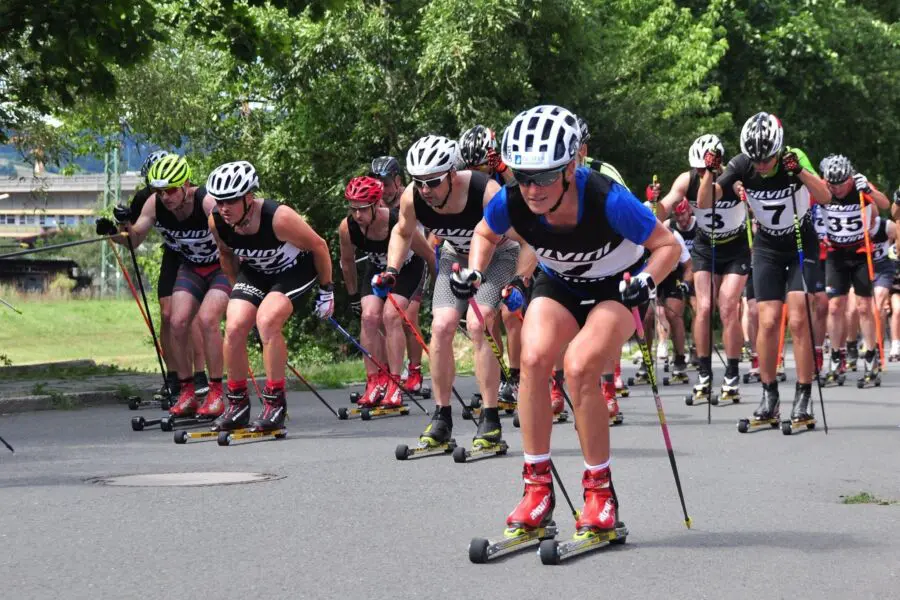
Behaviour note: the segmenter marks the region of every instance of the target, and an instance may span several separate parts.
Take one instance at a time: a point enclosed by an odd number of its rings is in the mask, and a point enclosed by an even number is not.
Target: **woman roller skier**
[[[249,423],[252,432],[274,432],[283,429],[287,411],[285,395],[285,375],[287,351],[283,328],[288,319],[301,308],[304,295],[318,281],[318,294],[315,309],[318,318],[327,319],[333,314],[334,302],[331,257],[326,242],[292,209],[273,200],[255,197],[260,183],[255,168],[247,160],[222,164],[209,175],[206,188],[217,204],[209,219],[209,225],[218,243],[221,265],[234,287],[227,308],[224,350],[228,376],[228,409],[213,424],[213,431],[230,431],[248,427],[250,408],[247,381],[249,367],[246,344],[251,329],[256,326],[263,345],[263,359],[267,380],[263,393],[263,409],[256,419]]]
[[[782,308],[786,289],[789,319],[797,368],[796,394],[792,411],[792,421],[812,421],[810,399],[814,368],[814,355],[810,328],[813,294],[824,287],[818,258],[818,240],[810,219],[810,197],[821,203],[828,203],[830,193],[824,181],[820,179],[802,149],[783,146],[784,131],[779,118],[761,111],[744,122],[740,137],[741,153],[732,159],[716,182],[708,175],[698,188],[698,204],[704,206],[721,197],[738,182],[742,183],[748,201],[759,226],[752,255],[753,284],[759,315],[757,347],[763,391],[761,403],[754,413],[754,423],[771,423],[779,417],[779,396],[776,375],[777,349]],[[798,260],[798,252],[804,256],[802,270]]]
[[[380,373],[372,361],[366,361],[367,385],[357,404],[361,407],[371,407],[379,403],[386,407],[399,407],[402,403],[402,392],[398,385],[406,344],[405,327],[402,317],[392,305],[385,301],[386,295],[380,295],[371,282],[374,277],[385,270],[390,233],[397,221],[397,213],[382,205],[383,185],[380,180],[370,177],[356,177],[346,185],[345,198],[349,204],[350,215],[341,222],[338,231],[340,246],[340,263],[352,310],[361,320],[361,344],[371,350],[376,359],[390,369],[391,373]],[[434,265],[434,254],[422,234],[417,231],[414,235],[411,248],[393,286],[393,295],[398,306],[405,311],[410,299],[416,295],[424,284],[427,266],[433,273]],[[355,260],[357,251],[366,252],[369,258],[367,272],[359,287]],[[387,343],[382,347],[379,332],[383,328]],[[386,346],[386,353],[379,351]]]
[[[454,274],[454,288],[472,291],[481,283],[495,250],[507,236],[521,237],[540,256],[541,266],[525,318],[523,333],[522,378],[519,407],[524,450],[524,496],[507,519],[508,532],[526,532],[550,524],[555,504],[550,457],[551,418],[547,382],[559,353],[566,345],[565,362],[585,464],[582,482],[585,504],[576,525],[580,535],[589,536],[616,528],[618,509],[610,473],[609,411],[596,384],[602,372],[609,372],[635,327],[628,307],[647,304],[654,294],[656,280],[661,281],[674,268],[681,250],[673,236],[637,198],[611,179],[577,164],[580,135],[575,115],[561,107],[544,105],[520,113],[505,131],[501,148],[504,161],[511,167],[520,187],[504,188],[491,200],[473,238],[469,267]],[[628,286],[619,287],[625,272],[636,274]],[[651,254],[645,262],[645,248]]]

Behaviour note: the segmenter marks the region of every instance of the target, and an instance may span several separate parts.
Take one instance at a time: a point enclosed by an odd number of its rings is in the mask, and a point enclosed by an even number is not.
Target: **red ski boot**
[[[386,408],[396,408],[403,405],[403,398],[401,389],[394,380],[390,380],[381,402],[381,407]],[[399,381],[399,375],[395,378]]]
[[[421,391],[423,383],[423,377],[421,371],[421,363],[412,364],[411,362],[408,366],[408,376],[402,381],[405,390],[411,393],[417,393]]]
[[[617,400],[616,390],[614,382],[603,381],[601,384],[602,393],[607,404],[610,420],[614,419],[619,413],[619,406]]]
[[[381,372],[367,375],[367,385],[365,390],[357,402],[358,407],[372,407],[378,404],[382,399],[384,395],[386,386],[383,382]]]
[[[614,387],[616,394],[625,397],[629,395],[629,389],[624,383],[621,376],[621,366],[620,361],[616,361],[615,369],[614,374]]]
[[[207,418],[212,418],[217,417],[223,414],[225,410],[222,382],[216,381],[208,383],[209,391],[203,403],[197,411],[197,416]]]
[[[195,395],[195,390],[193,382],[188,382],[181,385],[181,392],[175,405],[170,408],[169,412],[172,417],[194,417],[199,407],[199,402]]]
[[[609,468],[596,471],[584,470],[582,483],[584,490],[585,505],[576,523],[577,533],[584,533],[588,530],[599,531],[606,531],[615,529],[617,520],[617,504],[611,483],[611,474]]]
[[[554,416],[563,412],[565,406],[565,402],[563,392],[564,376],[562,371],[554,371],[551,379],[550,392],[551,406]]]
[[[525,485],[523,496],[519,503],[507,518],[507,524],[508,530],[531,530],[548,526],[552,521],[552,516],[555,505],[555,495],[553,485],[550,460],[534,464],[525,463],[523,470],[523,478]]]

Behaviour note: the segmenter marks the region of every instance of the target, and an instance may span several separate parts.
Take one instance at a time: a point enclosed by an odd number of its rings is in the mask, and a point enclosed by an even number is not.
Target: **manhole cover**
[[[164,473],[114,476],[90,479],[88,482],[111,486],[136,487],[179,487],[225,485],[264,482],[283,478],[279,475],[263,473],[231,472],[189,472],[185,473]]]

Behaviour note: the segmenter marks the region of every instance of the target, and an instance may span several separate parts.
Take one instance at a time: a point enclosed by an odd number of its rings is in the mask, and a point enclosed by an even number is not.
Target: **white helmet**
[[[774,115],[764,112],[760,112],[748,119],[742,129],[740,139],[741,151],[753,161],[763,161],[775,155],[783,148],[783,128],[779,119]]]
[[[447,172],[458,165],[458,143],[443,136],[429,135],[416,141],[410,148],[407,154],[406,163],[407,172],[413,177],[418,177]]]
[[[689,163],[692,168],[702,169],[706,167],[704,157],[706,152],[710,151],[724,157],[725,149],[720,139],[715,135],[711,134],[707,134],[699,137],[693,142],[689,150]]]
[[[260,186],[256,170],[252,164],[246,161],[238,161],[220,165],[209,175],[206,185],[207,192],[217,200],[222,201],[238,198],[249,192],[254,191]]]
[[[820,169],[825,180],[830,183],[837,184],[847,181],[856,172],[848,158],[842,155],[836,155],[832,154],[823,159],[820,164]]]
[[[516,116],[504,132],[501,148],[503,161],[513,169],[546,170],[561,167],[574,159],[581,145],[579,124],[576,116],[567,109],[553,105],[541,105],[522,112]]]

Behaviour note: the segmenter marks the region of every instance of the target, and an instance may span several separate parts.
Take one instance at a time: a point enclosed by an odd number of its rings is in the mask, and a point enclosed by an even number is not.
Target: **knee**
[[[361,319],[361,327],[366,330],[371,330],[378,329],[382,323],[382,314],[380,311],[368,310],[364,310]]]
[[[284,323],[284,319],[278,314],[260,312],[257,315],[256,323],[262,340],[266,342],[278,336],[282,335],[282,330]]]
[[[708,316],[711,310],[712,303],[710,298],[704,297],[702,298],[698,297],[696,304],[697,315],[705,317]]]
[[[388,331],[392,331],[403,330],[403,324],[399,313],[395,310],[385,311],[383,316],[385,328]]]
[[[798,334],[807,332],[808,327],[807,316],[800,311],[794,311],[789,316],[789,326],[795,337]]]
[[[578,388],[588,385],[597,386],[602,372],[602,366],[596,361],[587,360],[583,353],[579,353],[567,352],[564,361],[564,370],[567,378],[573,387]]]
[[[738,308],[739,304],[732,298],[721,297],[719,301],[719,308],[720,318],[723,323],[729,323],[738,320]]]
[[[180,314],[170,315],[169,326],[174,336],[179,337],[187,335],[190,330],[191,324],[190,315],[186,313]]]
[[[220,320],[219,316],[210,311],[211,312],[200,312],[194,322],[198,322],[201,329],[205,333],[218,331]]]
[[[780,315],[776,315],[774,312],[769,315],[769,311],[759,312],[758,319],[758,325],[761,330],[769,332],[777,329],[780,325]]]
[[[226,322],[225,335],[225,343],[231,345],[235,344],[242,345],[246,340],[253,325],[252,321],[246,320],[236,321],[238,320],[229,320]]]
[[[554,366],[555,357],[545,352],[542,348],[532,345],[523,348],[520,359],[520,363],[523,375],[549,378]]]
[[[868,317],[871,313],[871,303],[867,301],[862,302],[857,302],[856,310],[860,317]]]
[[[162,323],[168,326],[171,322],[172,312],[170,303],[160,304],[160,314]]]
[[[448,343],[453,337],[457,328],[457,320],[442,318],[433,320],[431,331],[433,341],[439,340],[443,343]]]

